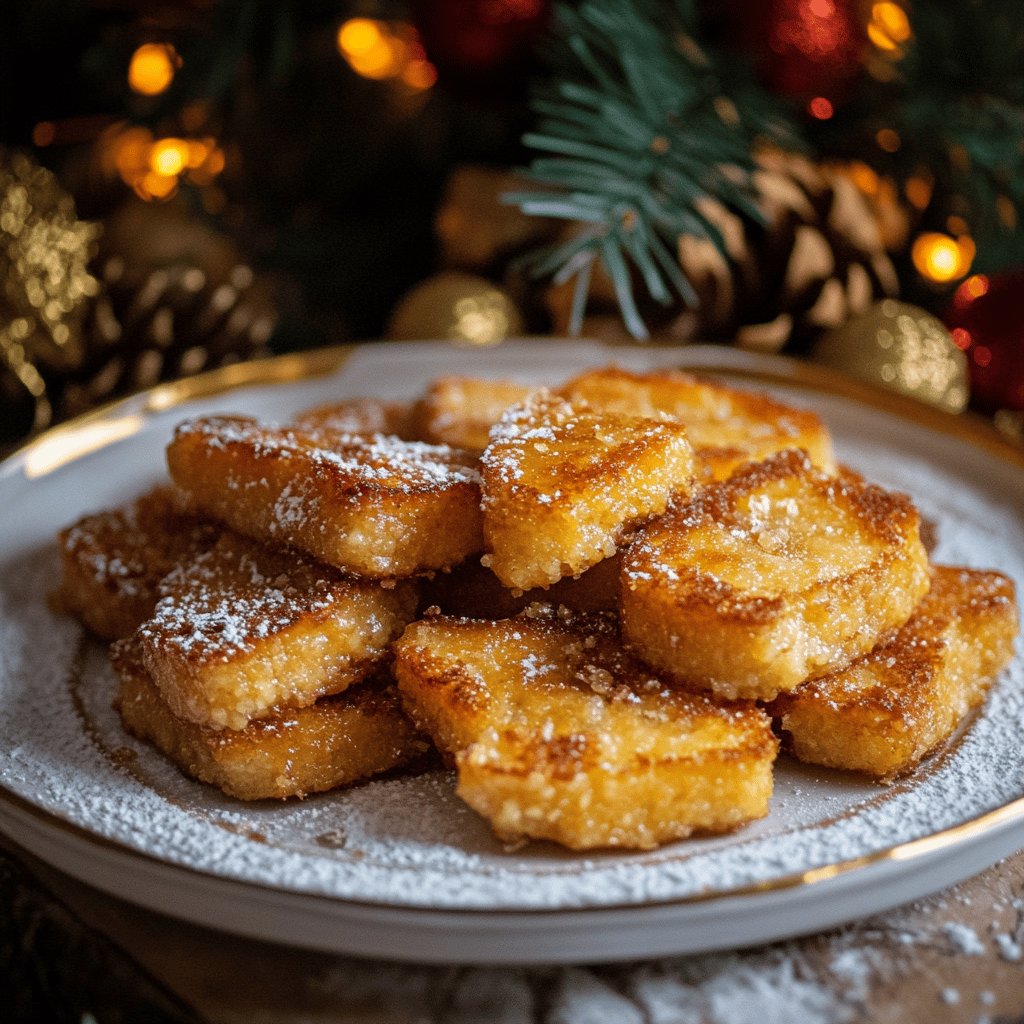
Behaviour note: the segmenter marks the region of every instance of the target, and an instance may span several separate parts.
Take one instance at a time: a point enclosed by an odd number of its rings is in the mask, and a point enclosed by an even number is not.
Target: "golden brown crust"
[[[947,567],[934,567],[931,588],[903,628],[846,669],[808,683],[774,701],[770,712],[779,718],[794,753],[802,760],[865,773],[884,780],[910,770],[953,733],[968,713],[982,703],[994,679],[1011,658],[1018,622],[1014,584],[999,573]]]
[[[446,444],[478,454],[482,453],[489,443],[489,430],[508,407],[525,400],[535,388],[505,380],[494,380],[453,375],[438,377],[430,383],[418,406],[418,424],[424,440],[438,444]]]
[[[474,459],[461,451],[377,436],[369,439],[318,431],[268,427],[246,417],[209,417],[180,424],[167,453],[172,477],[195,507],[258,540],[292,545],[350,573],[371,578],[402,577],[455,564],[481,548],[480,489]]]
[[[645,659],[660,669],[726,696],[769,699],[811,678],[835,671],[871,649],[883,635],[904,623],[929,585],[927,558],[918,535],[919,515],[909,499],[848,477],[834,477],[815,469],[803,453],[784,451],[760,463],[746,465],[727,481],[705,487],[688,504],[678,504],[642,530],[624,556],[621,595],[624,632]]]
[[[549,586],[565,576],[577,575],[615,553],[618,542],[629,529],[664,510],[672,495],[687,495],[692,485],[693,458],[684,428],[674,422],[623,415],[594,413],[584,404],[573,405],[541,389],[522,404],[509,409],[491,431],[491,442],[481,458],[485,543],[489,551],[487,563],[505,585],[517,589]]]
[[[250,720],[270,714],[277,705],[306,706],[367,676],[388,654],[388,645],[414,615],[417,594],[408,582],[385,588],[379,583],[345,577],[294,552],[271,550],[238,535],[224,534],[213,548],[185,561],[165,577],[160,586],[162,596],[152,615],[136,633],[146,667],[174,714],[209,728],[244,728]]]
[[[402,696],[415,722],[455,761],[459,775],[458,795],[490,821],[500,839],[547,838],[576,849],[610,846],[648,848],[693,832],[726,830],[766,813],[772,785],[771,766],[778,746],[767,718],[752,704],[726,704],[667,685],[623,650],[614,615],[575,615],[547,606],[533,606],[523,616],[499,622],[437,617],[412,624],[396,644],[395,670]]]
[[[652,417],[667,414],[685,425],[696,456],[698,478],[704,481],[725,479],[745,462],[761,460],[788,447],[806,450],[814,464],[827,472],[834,469],[831,438],[825,424],[813,413],[787,406],[765,395],[739,390],[672,369],[639,374],[611,366],[586,372],[566,383],[560,392],[572,401],[584,400],[596,409]]]
[[[280,710],[240,731],[207,729],[174,715],[147,674],[137,642],[130,638],[114,645],[110,654],[120,681],[115,705],[128,732],[155,745],[187,775],[220,788],[228,795],[243,800],[279,799],[323,791],[356,782],[407,763],[425,754],[430,743],[417,732],[404,714],[389,675],[383,674],[356,686],[338,696],[323,698],[307,708]]]
[[[130,635],[152,612],[158,598],[158,583],[180,558],[213,544],[220,530],[186,512],[171,487],[160,485],[120,509],[88,515],[60,533],[58,541],[61,555],[62,581],[52,601],[59,610],[75,616],[97,637],[111,640]]]

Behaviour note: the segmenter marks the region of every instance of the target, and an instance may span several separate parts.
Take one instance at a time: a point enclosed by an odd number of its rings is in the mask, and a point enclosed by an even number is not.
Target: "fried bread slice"
[[[412,623],[395,646],[395,672],[405,705],[415,722],[456,763],[459,797],[487,819],[501,840],[549,839],[570,848],[621,847],[648,849],[695,831],[726,831],[765,814],[772,790],[772,765],[778,747],[767,716],[752,703],[720,704],[703,695],[671,688],[623,649],[614,615],[578,615],[535,605],[527,614],[500,622],[439,617]]]
[[[919,536],[919,514],[909,498],[847,477],[832,477],[815,468],[803,452],[783,451],[763,462],[744,465],[729,480],[704,487],[689,504],[678,504],[642,530],[624,556],[620,593],[624,634],[650,665],[725,697],[769,699],[809,679],[837,671],[872,649],[887,632],[904,624],[930,584],[927,557]]]
[[[339,402],[321,405],[301,411],[292,419],[292,426],[302,430],[329,430],[337,433],[368,437],[379,434],[392,436],[411,441],[420,440],[417,428],[417,412],[411,403],[394,401],[390,402],[372,397],[360,397]]]
[[[546,589],[537,588],[523,592],[505,587],[491,570],[480,564],[479,559],[471,558],[447,573],[439,573],[422,587],[424,606],[436,606],[444,615],[482,619],[501,619],[515,615],[534,603],[543,602],[581,612],[617,611],[620,568],[620,556],[616,554],[600,562],[576,577],[566,576]]]
[[[930,590],[901,630],[844,670],[807,683],[794,692],[780,696],[769,710],[778,718],[794,754],[803,761],[859,771],[883,780],[907,772],[948,738],[971,710],[981,705],[994,679],[1012,657],[1018,619],[1013,582],[999,573],[935,566]]]
[[[127,732],[154,745],[190,777],[215,786],[236,799],[249,800],[295,797],[347,785],[392,769],[424,755],[430,743],[416,731],[403,711],[391,678],[385,672],[356,685],[340,695],[323,698],[306,708],[281,710],[240,730],[210,730],[174,715],[146,671],[137,640],[130,638],[113,644],[111,658],[120,680],[115,704]]]
[[[219,530],[186,512],[170,486],[158,486],[122,508],[85,516],[59,534],[62,580],[52,599],[56,608],[79,619],[95,636],[112,641],[130,635],[152,612],[158,598],[158,584],[180,559],[213,543]]]
[[[403,577],[456,564],[482,547],[479,479],[472,456],[451,448],[415,443],[378,435],[371,438],[266,426],[248,417],[208,417],[180,424],[167,453],[171,476],[196,508],[258,540],[289,544],[347,572],[371,578]]]
[[[693,457],[684,426],[674,422],[612,413],[595,413],[584,403],[574,404],[541,389],[521,404],[511,407],[491,430],[491,440],[481,459],[486,563],[506,586],[524,590],[551,585],[563,577],[577,575],[615,553],[618,543],[629,529],[664,510],[670,497],[687,494],[692,486]]]
[[[152,615],[136,632],[145,666],[170,709],[179,717],[209,728],[243,729],[250,720],[268,716],[279,706],[306,707],[324,695],[338,693],[370,674],[388,654],[388,646],[414,615],[417,598],[413,585],[404,581],[386,588],[378,582],[345,577],[294,552],[272,550],[241,536],[225,533],[212,548],[180,563],[160,584],[161,597]]]
[[[490,428],[511,405],[524,401],[535,387],[504,380],[492,380],[466,376],[448,375],[432,380],[419,404],[419,422],[424,440],[439,444],[446,444],[479,454],[488,446]]]
[[[668,414],[685,425],[695,453],[698,478],[705,482],[725,479],[739,466],[748,461],[759,461],[778,451],[791,448],[804,449],[816,466],[831,473],[835,468],[830,432],[820,418],[811,412],[787,406],[763,394],[747,392],[671,369],[638,374],[613,366],[591,370],[567,382],[560,391],[571,401],[584,400],[596,409],[652,417]]]

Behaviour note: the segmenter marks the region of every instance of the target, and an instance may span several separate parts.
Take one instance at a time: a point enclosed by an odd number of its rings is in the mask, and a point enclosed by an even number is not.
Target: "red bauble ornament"
[[[547,22],[550,0],[419,0],[414,5],[414,21],[428,57],[437,68],[441,78],[456,86],[494,88],[518,70],[525,70],[534,45]]]
[[[1024,269],[1014,271],[990,275],[974,275],[963,282],[956,291],[946,320],[956,344],[967,353],[970,371],[972,406],[989,414],[999,409],[1024,410]]]
[[[730,19],[730,31],[734,25],[739,45],[752,56],[761,79],[773,92],[803,100],[813,117],[828,118],[836,104],[845,98],[859,73],[867,40],[858,0],[768,0],[757,4],[733,2],[734,17]]]

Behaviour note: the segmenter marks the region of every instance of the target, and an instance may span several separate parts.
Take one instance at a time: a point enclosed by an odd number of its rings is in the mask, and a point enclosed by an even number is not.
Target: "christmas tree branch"
[[[530,257],[530,273],[563,283],[575,277],[570,327],[578,333],[594,268],[599,260],[610,279],[626,325],[635,338],[648,337],[634,291],[639,284],[653,301],[665,307],[678,300],[694,306],[698,297],[673,256],[678,237],[683,233],[709,240],[728,259],[722,235],[699,211],[701,201],[712,200],[757,221],[762,219],[752,197],[749,178],[755,141],[762,136],[778,136],[781,120],[770,104],[745,83],[740,96],[727,96],[712,59],[692,39],[696,19],[690,2],[657,3],[653,0],[585,0],[577,5],[561,4],[556,10],[557,29],[549,48],[550,77],[534,98],[537,127],[523,141],[538,154],[526,174],[537,187],[504,197],[529,214],[568,221],[567,237]]]

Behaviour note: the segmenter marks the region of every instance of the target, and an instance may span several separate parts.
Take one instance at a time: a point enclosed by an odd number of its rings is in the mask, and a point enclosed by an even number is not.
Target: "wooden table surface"
[[[16,877],[15,894],[31,888],[35,902],[57,901],[43,912],[58,931],[71,932],[84,921],[87,935],[108,941],[146,984],[155,979],[196,1013],[160,1020],[204,1020],[210,1024],[574,1024],[822,1024],[828,1022],[890,1024],[939,1020],[953,1024],[1007,1024],[1024,1020],[1024,851],[944,893],[831,932],[756,949],[634,964],[536,969],[414,966],[336,956],[238,938],[145,911],[87,887],[8,846]],[[115,1008],[92,1013],[98,1024],[120,1020]],[[65,955],[82,955],[80,936]]]

